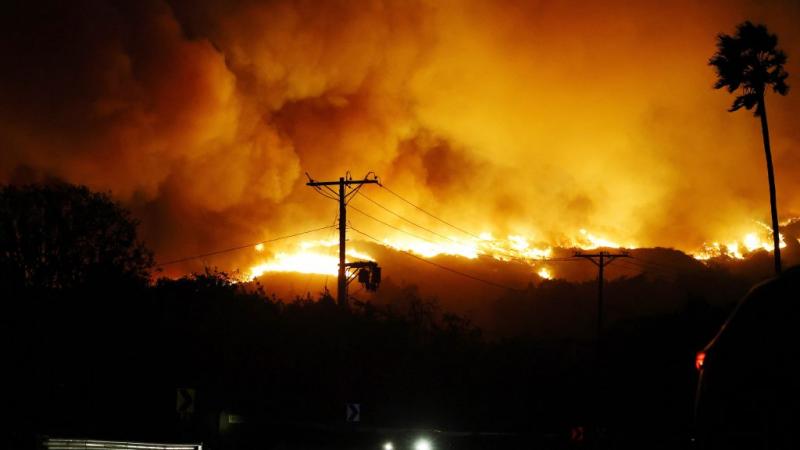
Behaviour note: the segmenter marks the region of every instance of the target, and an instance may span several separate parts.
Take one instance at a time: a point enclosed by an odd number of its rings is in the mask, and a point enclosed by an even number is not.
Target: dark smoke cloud
[[[731,98],[711,89],[714,74],[705,64],[714,49],[714,36],[746,18],[768,23],[790,56],[789,73],[798,74],[800,6],[792,2],[669,2],[656,5],[621,2],[515,2],[185,1],[18,2],[7,7],[0,33],[5,64],[0,76],[0,181],[21,182],[53,177],[112,192],[142,217],[144,235],[162,259],[211,250],[331,223],[336,209],[303,186],[305,170],[320,178],[338,177],[349,169],[356,176],[375,169],[398,192],[472,230],[529,235],[534,241],[567,241],[582,227],[621,242],[693,249],[705,241],[739,235],[757,219],[767,218],[766,186],[758,125],[748,114],[724,112]],[[786,98],[769,97],[781,213],[785,218],[800,212],[797,114],[800,99],[794,91]],[[246,267],[253,255],[235,254],[205,263]]]

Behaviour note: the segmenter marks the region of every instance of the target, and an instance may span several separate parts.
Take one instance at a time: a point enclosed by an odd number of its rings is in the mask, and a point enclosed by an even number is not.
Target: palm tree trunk
[[[781,273],[780,241],[775,181],[771,152],[768,126],[766,109],[765,105],[764,92],[759,92],[759,106],[763,141],[766,159],[769,187],[774,249],[774,260],[776,275]]]

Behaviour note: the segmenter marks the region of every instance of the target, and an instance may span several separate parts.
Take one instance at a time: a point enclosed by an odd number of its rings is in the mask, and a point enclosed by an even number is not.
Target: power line
[[[195,259],[207,257],[239,250],[256,246],[256,245],[269,243],[277,241],[291,238],[331,228],[335,228],[335,226],[328,226],[288,235],[282,236],[271,239],[224,249],[216,251],[200,254],[184,257],[156,264],[156,267],[161,267],[175,264]]]
[[[333,195],[327,194],[319,187],[314,187],[317,193],[325,197],[338,202],[338,198],[334,197]],[[330,191],[332,191],[331,187],[325,186],[324,187],[324,188]]]
[[[477,235],[442,219],[407,200],[387,187],[383,184],[378,185],[383,188],[401,200],[433,218],[480,241],[484,241],[484,239]],[[462,242],[447,236],[443,235],[416,223],[389,209],[372,199],[363,194],[358,194],[362,197],[395,216],[419,228],[438,236],[458,244],[463,244]],[[494,248],[494,250],[502,253],[512,259],[528,261],[547,262],[551,262],[574,261],[579,259],[572,257],[542,259],[544,258],[527,258],[504,248]],[[383,222],[386,225],[405,233],[426,241],[433,242],[387,224]]]
[[[651,272],[650,271],[650,268],[645,266],[633,263],[628,261],[623,260],[618,262],[621,264],[624,264],[624,266],[618,266],[627,272],[622,275],[626,276],[632,272],[632,275],[637,275]],[[662,273],[658,272],[660,274]]]
[[[518,292],[523,292],[522,290],[478,277],[439,264],[416,255],[410,252],[398,249],[399,252],[438,268],[482,283],[496,287]],[[356,232],[383,245],[383,242],[376,238],[355,228],[351,224],[351,229]]]
[[[384,184],[379,184],[379,186],[402,201],[440,222],[477,239],[481,239],[479,236],[466,230],[440,218],[417,205],[411,202],[393,191]]]
[[[667,273],[671,275],[675,275],[684,270],[677,267],[654,262],[650,261],[631,255],[629,259],[621,261],[629,265],[637,267],[643,270],[649,270]]]
[[[359,213],[383,225],[406,234],[415,238],[429,243],[435,245],[441,245],[441,244],[425,238],[390,224],[363,211],[354,206],[350,205],[350,208]],[[504,253],[514,259],[528,260],[538,262],[553,262],[576,261],[579,260],[574,257],[552,258],[526,258],[514,255],[512,255],[507,249],[495,249]],[[455,240],[450,239],[450,240],[462,246],[463,244]],[[407,219],[402,218],[412,224],[414,223]],[[363,196],[365,195],[361,194],[359,195]]]
[[[328,280],[329,276],[326,272],[324,280],[324,287],[327,292],[328,289]],[[339,218],[338,213],[338,211],[334,219],[334,224],[331,228],[335,228],[337,227],[336,223],[337,223]],[[327,254],[332,257],[335,256],[332,254],[335,249],[335,247],[331,247],[331,251],[330,249]],[[335,231],[329,235],[332,236],[328,239],[332,239],[335,235]]]
[[[351,209],[375,221],[393,229],[401,232],[420,240],[436,245],[440,245],[440,244],[400,228],[392,225],[373,216],[359,209],[354,206],[350,205]]]
[[[661,278],[665,278],[670,279],[675,277],[676,275],[672,273],[655,269],[650,267],[642,266],[630,263],[625,263],[625,265],[619,267],[624,268],[631,270],[636,271],[635,275],[650,275],[655,276]]]
[[[650,264],[648,265],[660,267],[668,270],[684,272],[686,268],[679,267],[674,265],[661,262],[650,261],[636,256],[632,256],[632,258],[645,264]]]
[[[440,222],[472,237],[479,240],[484,240],[480,236],[451,223],[443,219],[415,204],[389,188],[384,183],[379,183],[379,186],[402,201]],[[569,257],[562,258],[542,259],[528,258],[522,257],[512,254],[509,250],[503,249],[498,249],[512,258],[519,259],[546,262],[577,261],[581,258]],[[455,242],[459,242],[442,235],[417,224],[405,218],[374,201],[363,194],[359,194],[363,197],[390,213],[414,225],[439,236]]]
[[[387,208],[363,194],[359,193],[359,195],[382,209],[395,216],[413,225],[430,233],[453,242],[459,243],[458,241],[416,223]]]
[[[377,206],[402,220],[430,233],[457,244],[460,245],[464,245],[464,243],[458,240],[439,233],[424,226],[420,225],[396,212],[391,210],[363,194],[358,194]],[[388,224],[372,217],[370,217],[392,228],[420,239],[439,246],[441,244],[434,242]],[[503,248],[495,248],[494,250],[498,251],[503,254],[512,259],[520,259],[524,260],[527,259],[508,250]],[[484,239],[478,236],[468,233],[469,234],[479,241],[484,241]],[[362,211],[358,211],[365,215],[367,215]]]
[[[643,271],[647,271],[659,273],[663,275],[673,276],[677,276],[677,271],[659,265],[654,265],[650,263],[643,263],[641,259],[637,261],[635,257],[631,257],[631,260],[621,261],[631,267],[635,267]]]
[[[306,293],[308,293],[308,288],[310,281],[311,278],[313,274],[312,273],[308,273],[306,277],[305,284],[303,290]],[[338,211],[335,217],[331,226],[331,228],[335,228],[338,220]],[[327,282],[328,276],[326,273],[324,284],[325,288],[327,288]],[[333,236],[331,232],[328,236],[331,236],[327,239],[332,239]],[[331,253],[329,250],[328,254],[332,257]]]
[[[345,199],[348,204],[356,194],[358,194],[364,184],[359,184],[356,188],[352,188],[352,186],[346,186],[352,191],[345,195]],[[369,171],[363,178],[367,180],[371,174],[376,181],[376,184],[380,185],[378,178],[374,171]],[[350,173],[351,172],[347,171],[347,176],[350,177]]]

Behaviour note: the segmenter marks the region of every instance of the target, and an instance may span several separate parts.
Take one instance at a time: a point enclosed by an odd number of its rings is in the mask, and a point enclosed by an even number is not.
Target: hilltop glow
[[[455,256],[473,260],[483,256],[503,261],[512,261],[529,264],[537,275],[544,279],[554,279],[554,267],[543,267],[538,264],[552,257],[556,248],[569,249],[592,250],[600,248],[617,249],[625,248],[630,249],[638,248],[635,244],[620,245],[619,241],[593,233],[585,229],[579,229],[572,239],[563,242],[557,246],[552,246],[536,241],[522,234],[513,234],[497,239],[492,232],[484,231],[476,237],[462,238],[452,236],[440,242],[429,242],[402,235],[384,239],[381,243],[385,247],[427,258],[442,256]],[[273,255],[269,260],[257,263],[250,268],[250,277],[254,278],[270,272],[293,272],[336,276],[338,261],[336,254],[339,239],[300,241],[296,250],[279,252]],[[773,252],[768,226],[757,222],[764,230],[745,232],[741,238],[706,244],[690,255],[699,260],[705,261],[715,258],[743,259],[758,251]],[[347,250],[347,261],[374,260],[372,256],[359,250],[350,243]],[[265,248],[262,243],[255,246],[256,252],[263,253]],[[786,247],[785,237],[781,234],[781,248]]]
[[[742,239],[730,241],[724,245],[719,242],[713,242],[709,244],[705,244],[701,249],[691,255],[698,260],[708,260],[713,258],[724,257],[736,259],[743,259],[753,252],[760,251],[773,252],[774,250],[770,232],[768,233],[749,232],[743,235]],[[783,234],[779,234],[780,242],[779,247],[784,249],[787,245]]]
[[[539,262],[552,257],[554,247],[540,243],[535,245],[531,239],[520,234],[509,235],[504,239],[495,238],[493,233],[486,231],[479,234],[477,238],[462,239],[452,236],[448,239],[438,243],[402,236],[384,239],[381,243],[386,247],[428,258],[447,255],[473,259],[483,256],[487,256],[502,261],[515,261],[529,264],[533,267]],[[337,275],[338,260],[334,248],[338,246],[338,239],[300,241],[297,250],[278,252],[269,260],[253,265],[250,269],[250,277],[254,278],[270,272],[290,272],[329,275]],[[565,247],[587,250],[602,247],[619,247],[616,243],[608,239],[595,236],[582,228]],[[365,260],[375,260],[371,256],[356,249],[349,245],[347,251],[348,261]],[[535,272],[542,278],[551,280],[554,276],[553,269],[549,267],[539,267]],[[260,253],[264,251],[264,246],[260,244],[254,249]]]
[[[255,278],[267,272],[291,272],[311,274],[330,275],[337,275],[338,260],[336,257],[308,251],[301,251],[293,254],[283,253],[279,253],[269,262],[253,266],[250,270],[251,278]]]
[[[408,251],[421,256],[429,258],[441,255],[456,255],[471,259],[477,258],[481,253],[478,245],[473,242],[447,242],[440,244],[436,244],[418,240],[412,240],[404,241],[400,239],[386,239],[382,242],[388,247],[403,251]]]
[[[624,247],[620,244],[605,238],[595,236],[584,229],[579,230],[580,236],[575,246],[586,250],[600,248],[619,248]],[[626,248],[635,248],[637,245],[627,245]]]
[[[336,276],[338,272],[338,257],[328,249],[337,245],[339,241],[304,241],[299,244],[300,251],[292,252],[278,252],[268,261],[256,264],[250,267],[250,280],[270,272],[290,272],[308,274],[329,275]],[[346,261],[375,261],[370,255],[352,248],[346,250]]]
[[[553,278],[551,271],[547,268],[544,267],[538,270],[537,273],[540,277],[544,279],[548,279],[548,280]]]

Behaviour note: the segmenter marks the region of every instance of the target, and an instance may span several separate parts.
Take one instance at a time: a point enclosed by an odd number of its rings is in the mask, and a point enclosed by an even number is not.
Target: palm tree
[[[717,51],[709,61],[709,65],[714,66],[718,79],[714,86],[715,89],[726,88],[729,93],[739,92],[729,111],[737,111],[743,107],[750,110],[755,106],[754,115],[761,119],[762,136],[766,158],[769,187],[774,247],[774,257],[776,274],[781,273],[780,241],[775,184],[765,103],[765,92],[770,86],[775,93],[786,95],[789,88],[785,81],[788,75],[783,66],[786,62],[786,54],[777,47],[777,36],[768,32],[766,26],[745,21],[737,26],[735,35],[719,34],[717,38]]]

